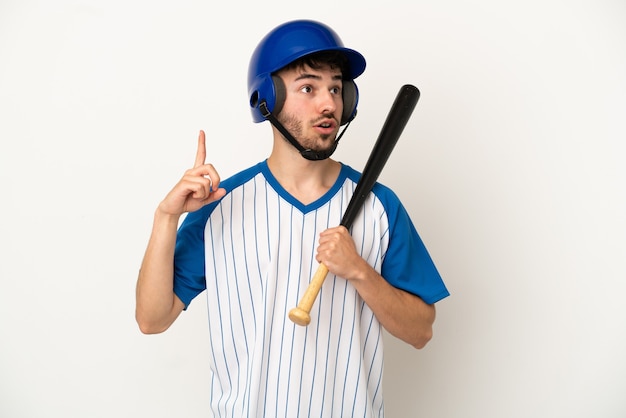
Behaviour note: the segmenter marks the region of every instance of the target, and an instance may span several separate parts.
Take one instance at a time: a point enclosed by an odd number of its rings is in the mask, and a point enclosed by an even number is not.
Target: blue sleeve
[[[389,222],[389,242],[388,249],[384,257],[381,272],[382,276],[391,284],[396,287],[418,296],[428,304],[432,304],[448,296],[449,293],[435,265],[406,210],[397,197],[391,190],[387,189],[379,197],[386,209]]]
[[[174,259],[174,292],[185,305],[185,309],[194,298],[206,289],[204,232],[206,223],[209,215],[214,205],[210,205],[204,207],[198,211],[187,214],[180,227],[177,234]]]

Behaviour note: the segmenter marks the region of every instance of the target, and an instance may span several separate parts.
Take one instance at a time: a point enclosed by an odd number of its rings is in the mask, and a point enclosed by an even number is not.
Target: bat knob
[[[291,309],[289,313],[289,317],[291,321],[298,325],[305,326],[309,324],[311,319],[309,313],[304,310],[297,307],[292,309]]]

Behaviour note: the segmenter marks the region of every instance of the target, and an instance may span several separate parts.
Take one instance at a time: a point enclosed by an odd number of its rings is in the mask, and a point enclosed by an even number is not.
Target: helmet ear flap
[[[343,80],[342,85],[343,112],[340,124],[343,125],[353,120],[356,115],[356,110],[358,102],[358,89],[356,85],[353,80]]]
[[[264,77],[258,77],[255,83],[255,88],[250,91],[249,103],[254,122],[261,122],[267,119],[264,114],[265,111],[275,112],[276,104],[276,87],[274,77],[266,76]],[[279,104],[279,112],[285,97],[283,98]],[[282,91],[284,96],[284,85],[283,84]]]
[[[284,103],[286,99],[286,88],[283,81],[280,77],[276,75],[271,76],[274,87],[275,98],[274,103],[274,108],[270,110],[274,115],[278,115],[282,109]]]

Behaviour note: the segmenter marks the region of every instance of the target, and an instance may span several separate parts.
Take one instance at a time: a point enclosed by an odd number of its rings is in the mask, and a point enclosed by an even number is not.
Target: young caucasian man
[[[223,181],[210,161],[218,158],[207,154],[204,132],[200,131],[195,162],[156,208],[152,232],[137,281],[136,318],[142,333],[163,333],[198,294],[206,292],[210,339],[211,384],[210,403],[214,416],[270,416],[274,417],[337,416],[383,417],[383,330],[419,349],[431,339],[436,303],[449,294],[405,208],[389,187],[376,183],[349,231],[339,224],[361,173],[330,157],[349,122],[355,117],[359,94],[354,80],[366,69],[362,54],[345,47],[336,33],[323,23],[299,19],[276,27],[261,40],[251,57],[248,79],[250,106],[254,123],[268,120],[273,128],[273,147],[269,156],[257,164]],[[311,312],[311,323],[304,328],[288,320],[288,311],[296,305],[320,262],[330,270]]]

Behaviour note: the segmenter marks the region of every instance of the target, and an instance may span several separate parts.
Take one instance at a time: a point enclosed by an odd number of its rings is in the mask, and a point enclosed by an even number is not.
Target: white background
[[[320,19],[337,30],[346,45],[364,53],[369,67],[357,81],[361,93],[359,111],[335,156],[356,168],[362,168],[400,85],[410,83],[420,87],[422,98],[379,180],[393,187],[407,206],[453,296],[439,303],[434,340],[420,352],[388,337],[385,387],[387,416],[437,418],[626,417],[626,163],[626,4],[623,0],[425,1],[262,2],[158,1],[0,0],[0,416],[8,418],[163,417],[207,417],[207,337],[204,298],[200,297],[169,331],[159,336],[143,336],[134,322],[134,285],[157,203],[193,162],[198,130],[207,130],[210,159],[225,177],[266,157],[271,142],[269,124],[252,124],[247,104],[246,75],[249,56],[259,39],[275,25],[294,18]]]

